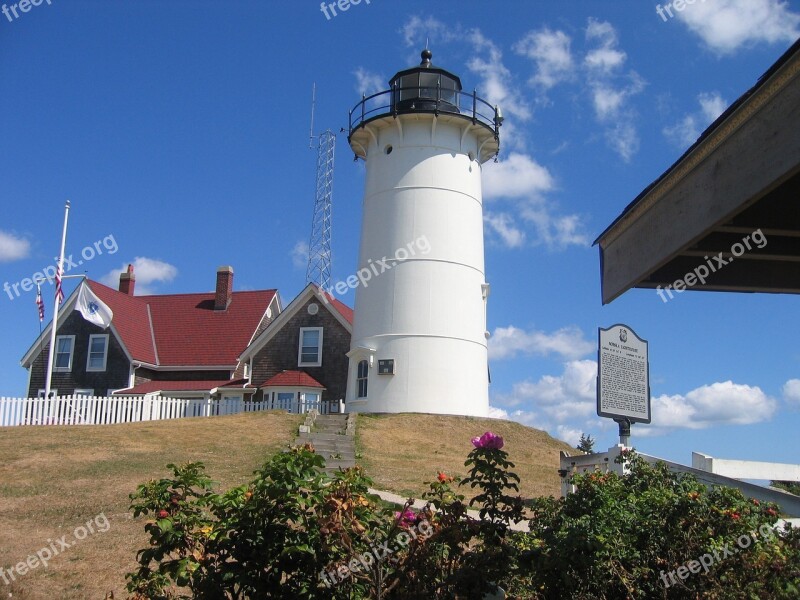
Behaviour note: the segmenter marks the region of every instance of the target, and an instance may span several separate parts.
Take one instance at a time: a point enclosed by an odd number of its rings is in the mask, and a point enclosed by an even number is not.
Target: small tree
[[[575,447],[579,450],[587,454],[594,454],[593,448],[596,441],[590,435],[582,433],[580,439],[579,444]]]

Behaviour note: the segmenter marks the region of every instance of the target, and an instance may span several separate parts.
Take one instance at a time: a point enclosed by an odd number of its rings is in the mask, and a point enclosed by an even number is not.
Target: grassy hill
[[[502,436],[510,459],[516,466],[515,471],[521,478],[520,493],[525,497],[548,495],[560,496],[560,479],[557,473],[560,450],[577,453],[573,448],[542,431],[530,428],[515,422],[469,417],[408,414],[389,415],[359,415],[357,423],[356,445],[363,458],[358,460],[374,480],[377,488],[417,497],[429,488],[424,484],[435,479],[439,470],[451,476],[465,476],[467,471],[463,465],[467,455],[473,447],[470,440],[489,430]],[[470,492],[466,487],[462,492],[469,498]]]
[[[303,417],[273,412],[109,426],[43,427],[0,428],[0,567],[8,568],[19,563],[64,536],[75,544],[56,555],[45,569],[40,564],[8,585],[0,577],[0,596],[17,600],[102,600],[112,589],[117,599],[126,598],[124,574],[135,568],[135,551],[147,543],[143,519],[132,520],[128,495],[143,481],[167,476],[166,464],[202,460],[210,476],[224,489],[246,482],[266,457],[292,442]],[[359,460],[378,487],[406,495],[419,495],[440,469],[451,475],[464,475],[463,460],[471,448],[470,439],[489,429],[501,435],[522,479],[523,495],[559,494],[558,451],[569,447],[544,433],[512,422],[470,418],[421,415],[360,416],[358,420],[357,444],[364,456]],[[75,542],[73,532],[102,513],[108,520],[109,528]],[[93,523],[106,527],[102,519]]]

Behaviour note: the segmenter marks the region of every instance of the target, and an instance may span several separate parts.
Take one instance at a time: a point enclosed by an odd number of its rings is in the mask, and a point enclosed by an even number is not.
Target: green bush
[[[747,499],[736,489],[719,487],[709,490],[692,476],[673,474],[662,462],[652,466],[634,452],[627,452],[629,475],[592,473],[573,477],[577,490],[564,499],[542,498],[533,501],[529,534],[514,537],[525,572],[513,582],[519,597],[557,599],[647,599],[651,598],[790,599],[800,598],[800,535],[797,529],[774,530],[778,516],[775,506]]]
[[[773,530],[778,517],[775,506],[744,498],[739,491],[727,488],[708,489],[690,476],[673,474],[662,464],[652,466],[634,453],[626,453],[627,475],[593,473],[574,476],[576,491],[565,499],[539,498],[528,502],[528,513],[517,493],[518,480],[500,437],[487,432],[473,443],[465,464],[470,474],[460,482],[440,472],[423,497],[427,504],[418,512],[411,509],[412,499],[397,513],[367,492],[372,482],[359,467],[327,476],[323,459],[308,445],[269,458],[250,483],[218,494],[200,463],[172,466],[172,477],[142,484],[131,497],[134,516],[146,515],[149,545],[137,554],[139,569],[127,575],[133,600],[288,598],[293,599],[481,599],[503,587],[512,598],[599,600],[666,598],[779,599],[800,598],[800,532],[796,529]],[[480,518],[471,518],[459,486],[468,486],[478,493],[469,505],[478,509]],[[512,532],[509,526],[528,518],[530,533]]]

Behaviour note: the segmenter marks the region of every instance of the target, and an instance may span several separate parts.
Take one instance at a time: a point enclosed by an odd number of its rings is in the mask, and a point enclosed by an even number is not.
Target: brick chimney
[[[127,272],[120,273],[119,287],[119,291],[125,294],[132,296],[134,295],[135,281],[134,268],[132,264],[128,264]]]
[[[231,301],[233,288],[233,278],[234,274],[232,266],[222,266],[217,269],[216,289],[214,310],[226,310]]]

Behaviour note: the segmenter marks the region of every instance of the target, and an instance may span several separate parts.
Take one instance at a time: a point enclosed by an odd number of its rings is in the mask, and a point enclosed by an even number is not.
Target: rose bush
[[[502,437],[489,432],[471,440],[473,447],[465,463],[469,473],[462,480],[440,471],[423,496],[424,507],[412,510],[412,498],[397,512],[367,492],[372,483],[359,467],[328,476],[323,469],[325,460],[306,445],[269,458],[249,484],[217,494],[201,463],[172,466],[172,477],[142,484],[131,497],[134,516],[153,516],[144,526],[150,543],[137,554],[139,569],[127,575],[133,600],[291,598],[407,600],[425,598],[481,599],[503,587],[511,598],[542,599],[756,598],[785,599],[800,597],[800,533],[797,528],[771,529],[778,519],[777,506],[744,498],[739,491],[727,488],[708,489],[690,476],[672,474],[664,464],[652,466],[631,451],[624,454],[629,473],[624,476],[600,472],[574,476],[576,491],[564,499],[544,498],[529,500],[526,512]],[[706,572],[678,571],[709,552],[718,557]],[[510,525],[527,519],[531,532],[511,531]],[[468,504],[458,489],[465,485],[477,492]],[[469,515],[468,507],[478,508],[479,519]]]

